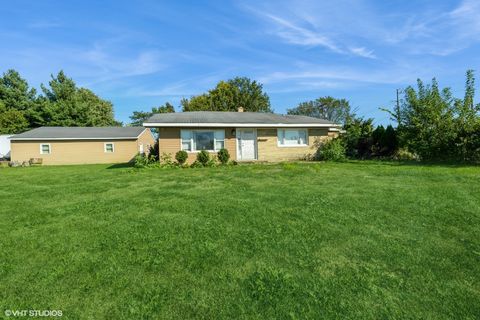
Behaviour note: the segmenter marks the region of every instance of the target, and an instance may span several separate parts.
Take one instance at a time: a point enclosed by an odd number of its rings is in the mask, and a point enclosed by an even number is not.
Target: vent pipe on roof
[[[244,112],[244,108],[242,107],[238,107],[237,111],[240,112]]]

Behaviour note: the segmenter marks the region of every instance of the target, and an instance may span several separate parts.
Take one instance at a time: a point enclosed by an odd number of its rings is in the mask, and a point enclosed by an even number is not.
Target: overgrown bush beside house
[[[177,164],[173,161],[172,156],[171,154],[167,153],[164,152],[160,157],[160,166],[163,167],[175,167]]]
[[[344,127],[345,132],[338,137],[320,146],[316,155],[318,160],[332,160],[337,161],[348,158],[351,159],[393,159],[398,147],[397,131],[394,127],[390,125],[386,128],[381,125],[374,128],[373,123],[373,119],[365,119],[352,117]]]
[[[220,163],[223,165],[227,164],[230,158],[230,155],[227,149],[223,148],[218,151],[217,157]]]
[[[159,147],[158,138],[154,144],[150,146],[148,153],[155,161],[159,160]]]
[[[317,154],[317,159],[325,161],[342,161],[346,159],[346,149],[344,143],[341,138],[336,138],[330,140],[325,143],[318,149]]]
[[[205,166],[210,160],[210,156],[208,152],[204,150],[201,150],[197,155],[197,156],[196,160],[200,163]]]
[[[182,149],[175,154],[175,158],[180,165],[184,165],[186,161],[188,158],[188,153]]]
[[[216,166],[216,162],[214,156],[212,159],[207,151],[203,150],[197,154],[197,156],[196,160],[191,166],[192,168],[205,167],[212,167]]]
[[[144,154],[138,153],[135,157],[134,162],[134,166],[137,168],[144,168],[150,166],[155,163],[157,163],[157,158],[156,160],[155,156],[148,154]]]

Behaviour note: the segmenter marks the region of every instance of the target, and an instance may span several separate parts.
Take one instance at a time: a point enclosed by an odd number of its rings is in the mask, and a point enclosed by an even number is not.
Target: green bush
[[[211,158],[205,165],[205,167],[215,167],[217,166],[217,162],[216,162],[215,158]]]
[[[230,158],[230,155],[227,149],[222,148],[222,149],[219,150],[217,154],[217,157],[221,164],[225,165],[226,164],[227,164]]]
[[[163,152],[160,158],[160,163],[161,167],[175,167],[176,165],[172,159],[172,158],[171,154]]]
[[[159,160],[159,147],[158,140],[156,140],[156,142],[152,145],[150,147],[148,151],[149,158],[150,157],[152,157],[155,161]]]
[[[188,153],[182,149],[175,154],[175,158],[181,166],[182,165],[185,163],[188,158]]]
[[[209,163],[210,159],[210,155],[207,151],[203,150],[197,154],[196,162],[197,161],[204,166],[205,166]]]
[[[201,168],[205,166],[197,160],[193,162],[190,166],[190,168]]]
[[[329,161],[341,161],[346,159],[346,149],[341,139],[337,138],[328,141],[319,148],[317,153],[320,160]]]
[[[156,162],[156,161],[155,157],[143,154],[138,153],[135,157],[134,162],[134,166],[137,168],[144,168]]]
[[[400,149],[396,151],[393,157],[394,160],[405,161],[411,161],[415,160],[416,161],[420,160],[418,155],[409,151],[409,150],[402,148],[400,148]]]

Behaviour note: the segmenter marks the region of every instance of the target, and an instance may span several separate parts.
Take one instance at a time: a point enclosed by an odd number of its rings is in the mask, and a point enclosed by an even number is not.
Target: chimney
[[[238,107],[237,111],[240,112],[244,112],[244,108],[242,107]]]

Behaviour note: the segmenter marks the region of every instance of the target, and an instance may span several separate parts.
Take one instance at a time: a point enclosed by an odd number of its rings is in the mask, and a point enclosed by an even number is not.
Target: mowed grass
[[[63,310],[63,319],[235,318],[324,319],[480,319],[480,167],[403,165],[394,163],[354,162],[339,163],[252,165],[202,169],[155,169],[113,168],[103,165],[0,169],[0,308],[5,309]]]

